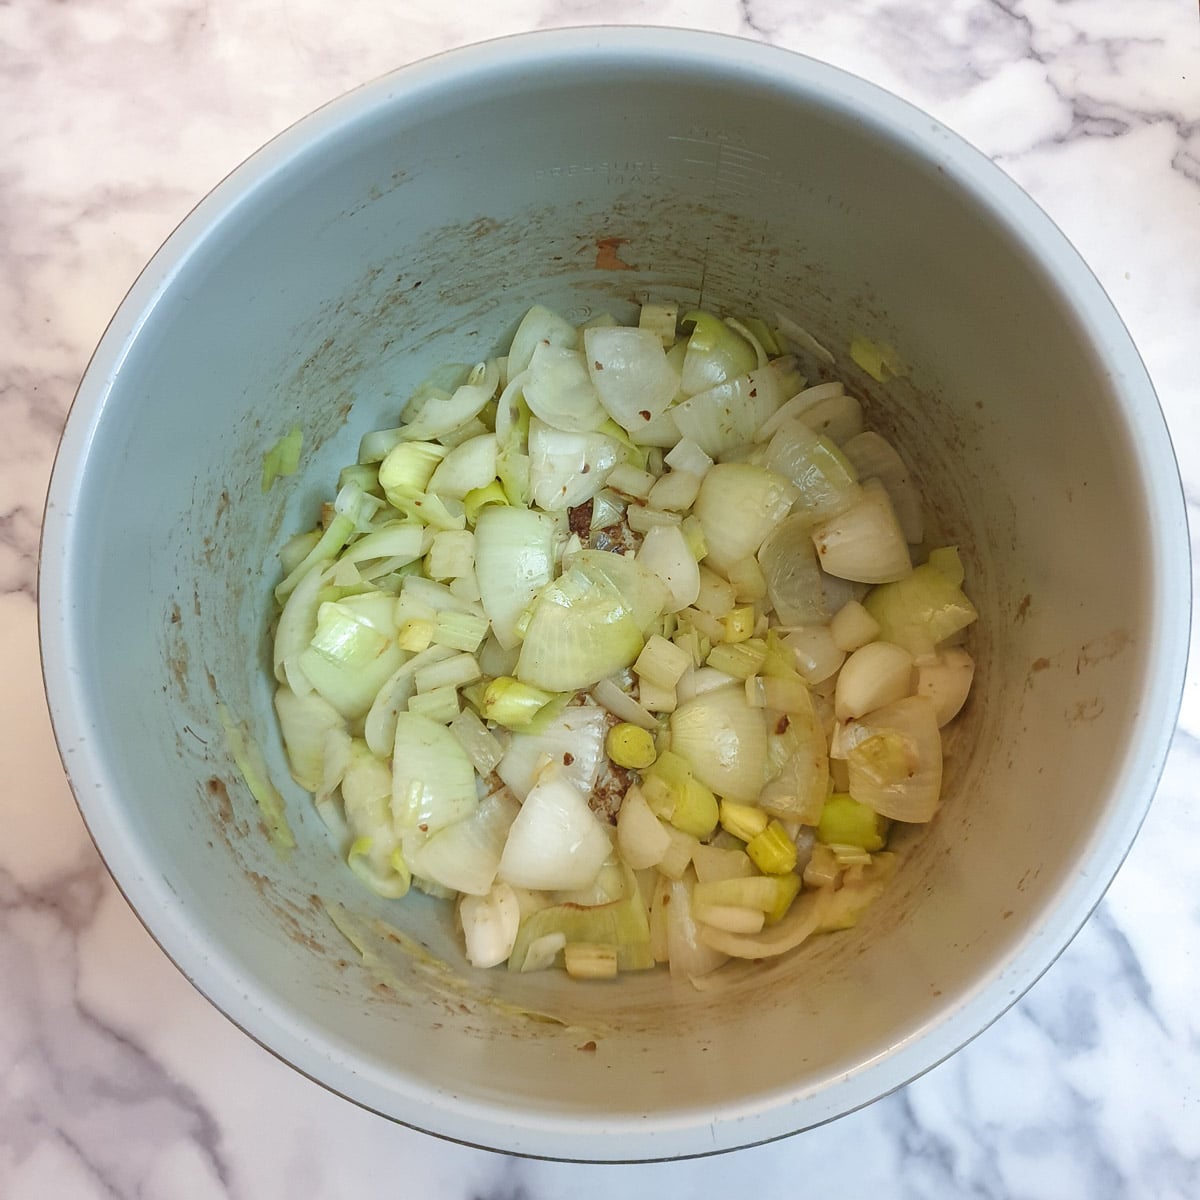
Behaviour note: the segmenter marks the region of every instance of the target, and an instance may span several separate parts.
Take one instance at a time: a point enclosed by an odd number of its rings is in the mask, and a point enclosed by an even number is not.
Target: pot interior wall
[[[465,89],[418,78],[414,91],[361,110],[335,146],[330,126],[307,150],[270,152],[254,185],[217,195],[207,236],[183,259],[123,361],[91,449],[122,468],[82,483],[74,541],[73,594],[94,598],[80,618],[80,681],[95,688],[90,734],[102,743],[123,804],[115,822],[136,858],[126,887],[188,914],[189,937],[214,958],[213,999],[245,993],[238,1019],[260,1038],[279,1026],[309,1055],[299,1065],[390,1115],[462,1137],[437,1105],[532,1109],[548,1127],[583,1112],[695,1122],[740,1096],[735,1116],[852,1074],[953,1012],[1031,936],[1103,821],[1115,759],[1144,689],[1145,523],[1111,379],[1082,348],[1082,332],[1001,211],[981,212],[951,169],[907,157],[876,125],[850,117],[841,97],[729,69],[715,77],[633,62],[622,68],[567,64],[519,82],[483,70]],[[390,903],[367,896],[347,874],[309,800],[289,781],[271,716],[267,629],[277,546],[311,521],[365,431],[394,424],[407,393],[434,365],[496,353],[533,301],[580,320],[605,310],[627,319],[645,297],[797,319],[837,356],[837,370],[867,402],[870,423],[895,436],[920,478],[940,532],[962,550],[981,620],[971,638],[980,666],[975,695],[950,742],[945,807],[933,826],[903,836],[905,863],[890,893],[857,928],[705,993],[657,972],[609,986],[463,969],[447,907],[421,897]],[[261,748],[299,844],[287,863],[274,854],[223,733],[217,699]],[[306,433],[302,474],[260,492],[261,453],[297,421]],[[910,374],[880,386],[848,360],[853,333],[894,343]],[[428,948],[426,957],[371,924],[378,920]],[[162,936],[177,959],[196,953],[171,934]],[[366,962],[329,917],[360,941]]]

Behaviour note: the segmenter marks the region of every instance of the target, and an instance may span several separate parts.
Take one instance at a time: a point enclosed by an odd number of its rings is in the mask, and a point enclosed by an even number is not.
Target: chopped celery
[[[408,702],[408,711],[426,718],[439,724],[449,725],[460,713],[460,702],[457,688],[451,685],[443,685],[414,695]]]
[[[766,657],[766,644],[745,641],[738,644],[720,643],[714,646],[710,652],[706,661],[708,666],[739,679],[746,679],[756,674],[762,666]]]
[[[652,635],[646,642],[633,666],[634,671],[642,681],[661,688],[673,690],[684,673],[691,664],[691,657],[687,652],[658,635]]]
[[[486,618],[467,613],[455,612],[444,610],[436,614],[430,640],[435,644],[472,653],[478,649],[488,631],[488,622]]]

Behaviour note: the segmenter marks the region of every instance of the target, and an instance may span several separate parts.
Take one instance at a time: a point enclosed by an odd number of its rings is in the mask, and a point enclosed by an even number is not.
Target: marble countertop
[[[1200,409],[1195,346],[1200,323],[1200,26],[1194,4],[1178,0],[693,0],[503,0],[423,6],[354,0],[332,7],[317,0],[0,0],[0,780],[0,1196],[7,1199],[348,1197],[394,1188],[430,1200],[526,1200],[728,1194],[759,1196],[1200,1197],[1200,805],[1200,661],[1192,670],[1168,768],[1143,832],[1106,899],[1062,958],[1017,1006],[952,1060],[872,1107],[790,1140],[709,1160],[635,1167],[588,1167],[522,1161],[452,1145],[385,1123],[291,1072],[214,1011],[162,955],[115,890],[83,829],[59,764],[42,699],[35,619],[36,554],[42,501],[59,432],[87,357],[136,272],[191,206],[221,177],[279,129],[348,88],[406,62],[452,46],[518,30],[601,21],[687,25],[767,40],[844,66],[920,105],[994,157],[1051,214],[1095,269],[1146,357],[1179,453],[1193,529],[1200,529]]]

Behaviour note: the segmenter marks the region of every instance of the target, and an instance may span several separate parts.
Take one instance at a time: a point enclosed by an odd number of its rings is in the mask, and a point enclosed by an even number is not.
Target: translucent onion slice
[[[687,761],[697,779],[718,795],[735,801],[748,802],[756,800],[764,784],[768,745],[762,710],[753,708],[747,703],[744,687],[732,686],[706,692],[680,705],[670,717],[671,749]]]
[[[758,557],[771,603],[780,624],[786,626],[798,626],[824,623],[828,617],[822,574],[810,534],[811,522],[806,514],[793,513],[778,524],[762,544]]]
[[[710,469],[704,478],[693,511],[700,522],[708,549],[706,564],[718,571],[724,571],[744,558],[755,555],[764,539],[791,507],[796,498],[795,488],[779,475],[764,468],[747,463],[721,463]]]
[[[821,928],[823,915],[833,893],[831,888],[804,892],[795,900],[786,915],[774,925],[767,926],[758,934],[737,934],[707,926],[702,928],[701,936],[705,944],[733,958],[759,959],[777,956],[797,947]]]
[[[328,734],[332,731],[345,729],[345,720],[335,708],[313,691],[304,696],[297,696],[285,685],[276,690],[274,701],[291,773],[298,784],[306,790],[314,793],[321,789],[325,772],[325,759]]]
[[[397,715],[392,778],[392,817],[397,831],[418,831],[422,834],[431,834],[470,815],[478,804],[474,769],[465,752],[447,728],[417,714],[403,712]]]
[[[782,400],[776,375],[768,368],[761,368],[739,376],[692,396],[673,407],[670,411],[681,434],[700,446],[704,453],[714,459],[752,442],[759,428],[778,408]]]
[[[524,398],[532,413],[547,424],[558,430],[578,433],[595,431],[603,424],[607,416],[582,351],[541,343],[535,349],[523,389]]]
[[[753,347],[728,324],[711,314],[696,309],[681,317],[681,325],[692,324],[694,328],[686,343],[679,389],[686,395],[691,396],[707,390],[754,369],[757,365],[757,355]]]
[[[767,447],[763,465],[789,480],[798,490],[797,511],[805,513],[810,523],[831,517],[846,510],[862,498],[855,469],[831,440],[813,432],[802,419],[788,421],[775,433]]]
[[[846,393],[827,397],[812,403],[801,412],[799,418],[815,432],[840,445],[863,431],[864,424],[861,402]]]
[[[609,833],[591,811],[585,796],[559,772],[548,772],[530,791],[509,831],[499,865],[498,877],[512,886],[546,890],[572,890],[585,887],[593,881],[612,849]]]
[[[696,920],[693,901],[693,881],[689,878],[671,882],[669,894],[670,902],[666,912],[667,953],[672,979],[691,979],[709,974],[727,961],[727,955],[707,941],[703,933],[710,927],[700,925]]]
[[[403,441],[427,441],[447,434],[475,418],[495,396],[500,382],[499,365],[495,359],[475,365],[464,384],[458,387],[447,400],[433,399],[422,405],[416,417],[400,428]]]
[[[513,733],[507,749],[496,768],[498,775],[520,800],[524,800],[535,784],[539,773],[547,760],[558,765],[564,777],[584,795],[590,794],[596,782],[604,757],[604,742],[607,726],[605,709],[590,705],[571,705],[555,716],[536,735],[517,731]]]
[[[491,623],[496,640],[503,649],[512,649],[518,644],[517,623],[536,595],[553,578],[555,526],[552,517],[525,508],[489,505],[479,513],[476,524],[475,569],[483,609]]]
[[[831,381],[812,386],[797,393],[788,400],[765,422],[756,435],[756,441],[763,442],[769,441],[780,428],[786,423],[799,418],[800,414],[817,402],[844,394],[844,385],[839,381]]]
[[[601,433],[572,433],[554,429],[536,418],[531,418],[529,430],[529,483],[532,502],[549,512],[564,511],[583,503],[603,487],[609,473],[621,458],[620,447],[615,440]]]
[[[668,358],[660,338],[649,330],[626,327],[588,328],[584,333],[586,367],[603,408],[614,421],[639,441],[644,430],[665,411],[679,390],[679,374]]]
[[[880,638],[906,647],[918,660],[934,653],[936,645],[965,628],[977,619],[977,611],[961,589],[958,572],[948,573],[940,568],[932,557],[930,561],[917,567],[906,578],[871,589],[863,601],[864,607],[880,627]]]
[[[939,804],[942,773],[942,752],[935,705],[927,696],[912,696],[874,710],[858,720],[843,723],[841,734],[849,775],[849,793],[859,802],[892,819],[907,822],[926,822],[933,818]]]
[[[878,478],[887,491],[907,540],[912,545],[918,544],[924,539],[924,517],[921,496],[906,465],[896,449],[884,437],[873,431],[864,431],[844,442],[841,448],[846,458],[854,465],[860,479]]]
[[[834,644],[828,625],[806,625],[790,632],[783,639],[785,645],[792,651],[798,671],[810,685],[817,685],[829,679],[838,671],[845,659],[845,653]]]
[[[927,696],[934,704],[939,727],[943,727],[957,715],[965,703],[973,681],[975,664],[970,654],[962,647],[948,647],[939,652],[934,663],[919,665],[916,670],[916,694]]]
[[[437,466],[428,484],[428,491],[439,496],[462,500],[468,492],[486,486],[496,478],[497,443],[495,435],[488,433],[471,438],[452,449]]]
[[[911,574],[912,566],[906,541],[885,489],[878,480],[869,480],[863,486],[861,499],[847,510],[816,525],[811,533],[823,569],[830,574],[853,581],[874,584],[897,581]]]
[[[506,789],[500,789],[482,800],[471,815],[442,829],[420,845],[407,859],[412,872],[452,890],[470,895],[485,896],[492,887],[510,828],[520,810],[520,802]]]
[[[506,367],[507,380],[511,381],[528,368],[538,345],[544,344],[573,349],[578,346],[579,335],[575,326],[542,305],[535,305],[526,312],[515,333],[509,348]]]
[[[655,574],[663,582],[669,596],[664,611],[677,612],[695,603],[700,593],[700,571],[686,538],[678,526],[664,525],[647,530],[635,560]]]
[[[288,682],[297,694],[311,690],[311,684],[295,672],[295,664],[299,656],[307,647],[316,631],[318,610],[321,603],[321,591],[325,584],[329,560],[322,560],[315,563],[298,582],[286,600],[280,615],[273,646],[274,673],[278,683]]]

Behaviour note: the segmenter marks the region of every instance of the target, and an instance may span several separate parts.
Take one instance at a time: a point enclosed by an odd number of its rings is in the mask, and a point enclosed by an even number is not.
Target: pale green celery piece
[[[762,666],[766,657],[766,649],[755,640],[736,643],[721,643],[713,647],[708,656],[707,665],[739,679],[746,679],[756,674]]]
[[[267,493],[277,477],[293,475],[297,469],[302,448],[303,434],[300,426],[295,426],[263,455],[262,492]]]
[[[853,361],[877,381],[883,383],[894,377],[908,375],[908,368],[898,354],[894,346],[885,342],[876,343],[856,332],[851,339],[850,356]]]
[[[556,905],[534,912],[522,922],[508,965],[510,971],[521,971],[532,947],[538,940],[554,934],[561,934],[567,944],[598,944],[616,946],[618,970],[624,971],[648,969],[654,966],[654,958],[650,948],[650,931],[646,909],[634,874],[626,868],[626,879],[623,897],[612,902],[591,907],[582,907],[572,904]]]
[[[410,697],[408,704],[408,711],[426,718],[439,724],[449,725],[461,712],[458,690],[452,685],[444,685]]]
[[[471,614],[443,610],[436,614],[431,639],[433,643],[466,652],[473,653],[478,649],[488,630],[488,620]]]
[[[217,711],[231,755],[256,801],[270,841],[280,858],[286,861],[297,844],[287,819],[285,802],[272,782],[260,748],[233,719],[224,704],[218,700]]]
[[[823,808],[817,828],[817,838],[821,843],[857,846],[869,852],[881,851],[884,847],[891,822],[866,805],[859,802],[847,793],[834,793],[828,799]]]

